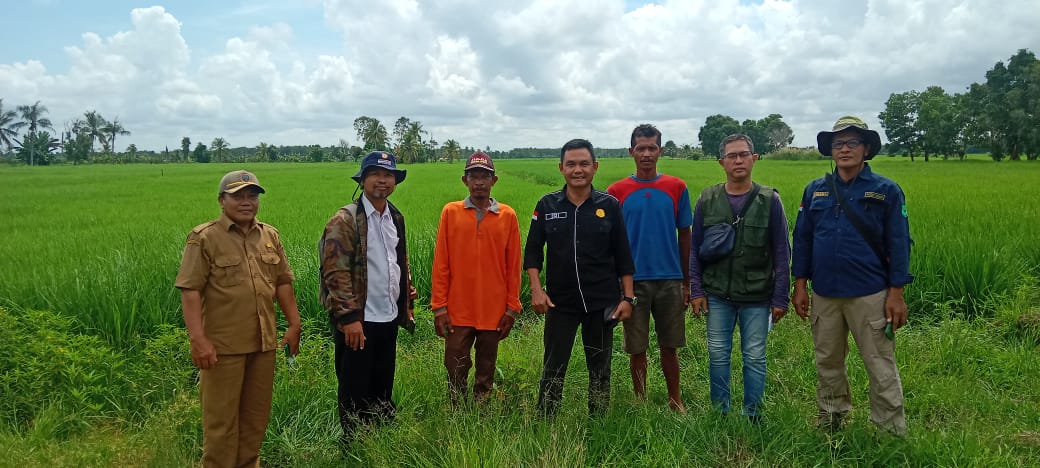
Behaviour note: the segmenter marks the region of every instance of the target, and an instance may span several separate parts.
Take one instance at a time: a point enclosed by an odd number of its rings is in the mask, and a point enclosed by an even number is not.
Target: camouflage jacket
[[[368,285],[367,276],[367,222],[364,208],[360,199],[339,209],[327,224],[318,245],[320,262],[319,267],[320,299],[329,316],[330,323],[333,327],[363,320]],[[388,202],[389,209],[400,240],[396,248],[401,274],[400,294],[397,300],[398,312],[397,323],[403,327],[409,321],[407,308],[410,277],[408,266],[404,217],[394,205]]]

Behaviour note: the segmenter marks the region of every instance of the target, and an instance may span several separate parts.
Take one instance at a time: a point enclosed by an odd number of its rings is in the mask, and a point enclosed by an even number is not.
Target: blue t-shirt
[[[608,188],[608,192],[620,201],[636,270],[633,280],[683,279],[686,260],[680,261],[676,229],[689,228],[693,222],[690,197],[685,183],[677,177],[660,174],[653,179],[647,180],[637,178],[633,175],[615,182]]]

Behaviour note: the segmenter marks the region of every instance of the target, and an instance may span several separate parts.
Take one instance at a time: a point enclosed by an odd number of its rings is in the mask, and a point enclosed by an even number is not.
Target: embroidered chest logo
[[[604,218],[605,216],[605,211],[601,208],[600,208],[595,211],[595,215],[600,218]]]
[[[547,220],[566,219],[568,214],[567,212],[557,212],[553,213],[546,213],[545,215],[545,219]]]

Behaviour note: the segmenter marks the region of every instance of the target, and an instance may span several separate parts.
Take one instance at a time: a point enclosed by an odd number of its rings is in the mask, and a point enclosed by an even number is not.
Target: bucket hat
[[[832,150],[831,146],[834,135],[848,129],[855,129],[863,138],[865,143],[869,145],[869,150],[864,159],[869,160],[879,153],[881,148],[881,140],[879,135],[876,131],[870,130],[867,125],[862,119],[852,116],[844,116],[836,121],[831,131],[822,131],[818,133],[817,138],[819,152],[826,156],[831,156]]]
[[[382,168],[391,171],[395,176],[396,183],[400,184],[406,177],[406,170],[398,169],[396,163],[396,158],[392,153],[384,151],[369,152],[363,159],[360,170],[351,178],[360,184],[366,171],[370,168],[375,167]]]

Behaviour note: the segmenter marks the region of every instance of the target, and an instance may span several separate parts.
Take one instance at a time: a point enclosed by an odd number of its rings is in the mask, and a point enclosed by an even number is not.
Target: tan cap
[[[266,192],[264,188],[260,186],[258,180],[254,174],[244,170],[228,172],[222,179],[219,186],[219,190],[218,194],[229,193],[234,193],[248,186],[255,186],[261,194]]]

